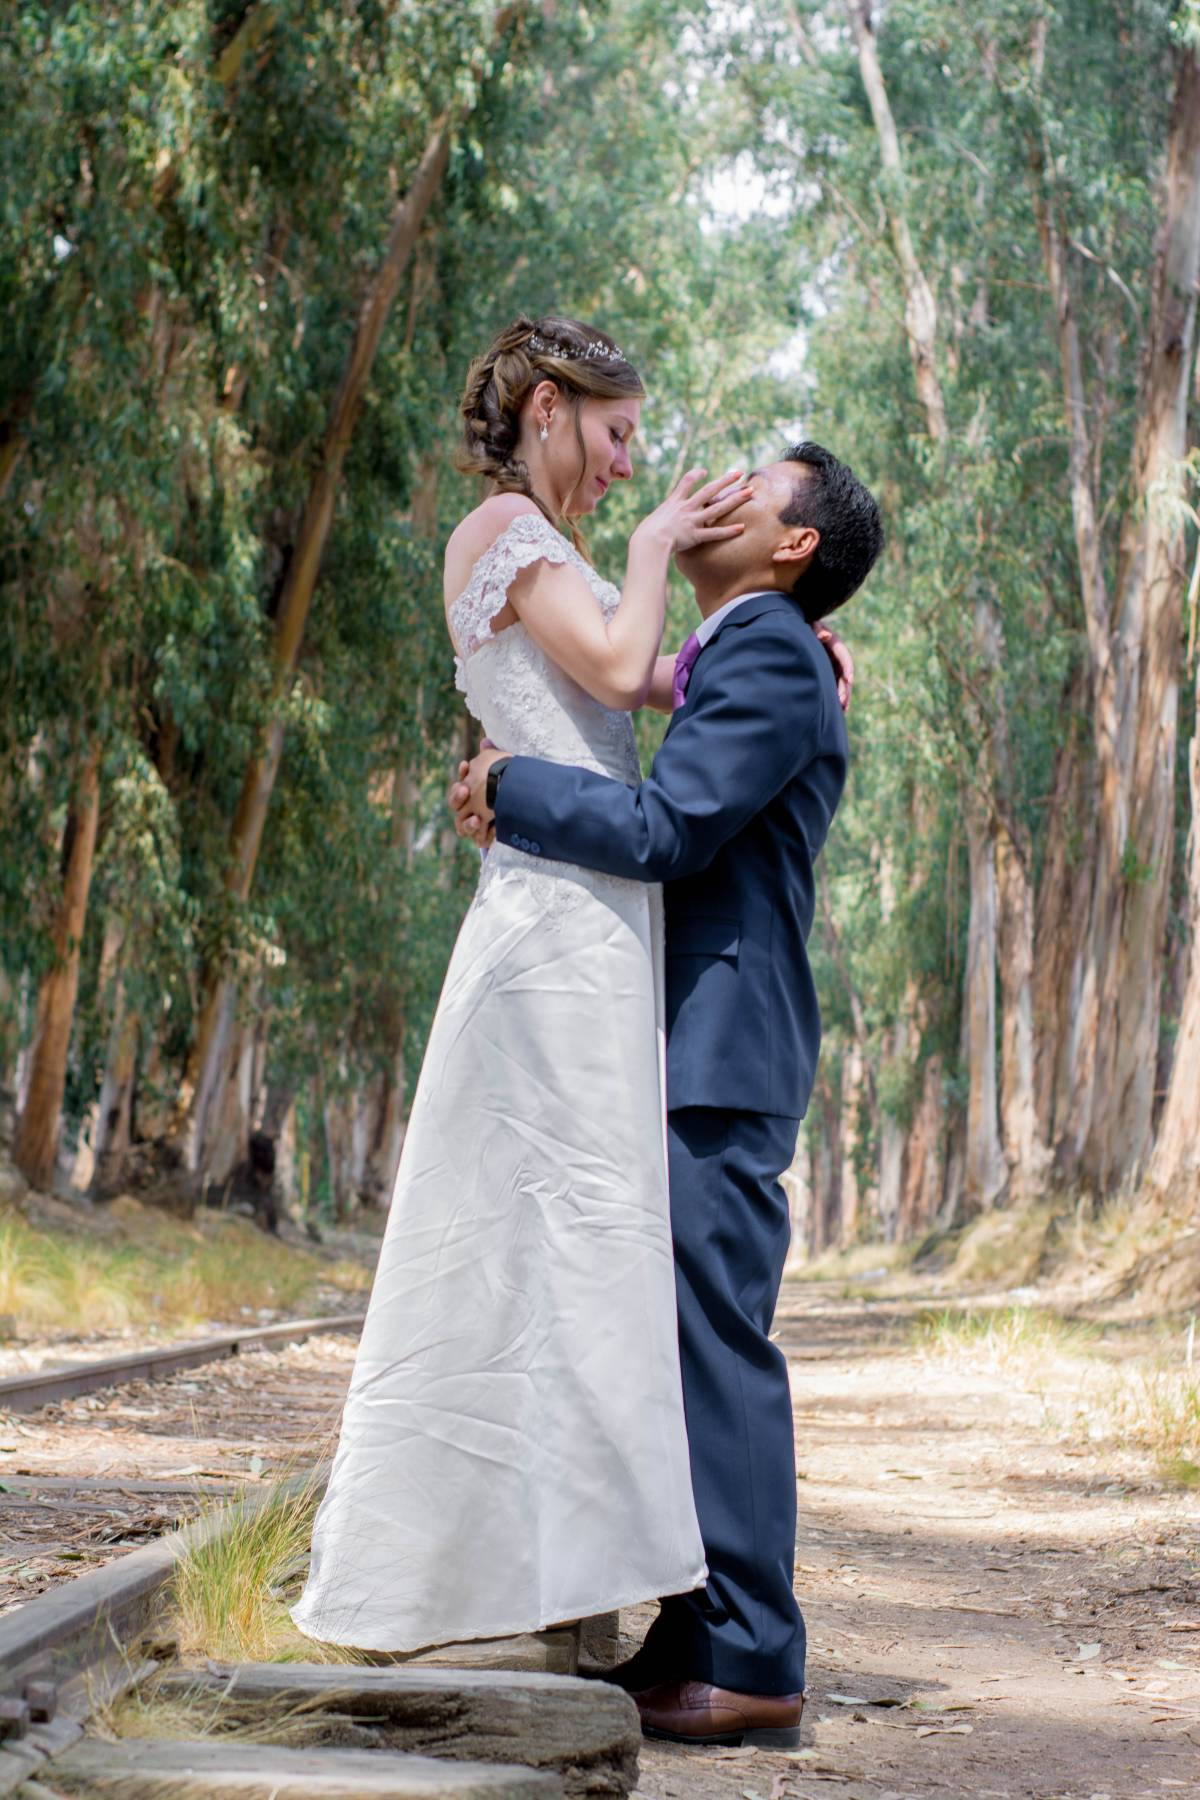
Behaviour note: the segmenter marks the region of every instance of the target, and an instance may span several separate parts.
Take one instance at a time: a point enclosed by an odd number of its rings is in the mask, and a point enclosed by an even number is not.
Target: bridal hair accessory
[[[566,360],[597,360],[626,361],[624,354],[615,346],[611,348],[595,340],[580,349],[544,338],[535,332],[528,339],[529,349]]]

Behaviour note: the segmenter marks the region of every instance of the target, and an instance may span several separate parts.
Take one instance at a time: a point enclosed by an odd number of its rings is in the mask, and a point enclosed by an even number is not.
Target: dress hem
[[[444,1635],[433,1641],[427,1640],[412,1644],[369,1642],[360,1637],[340,1636],[334,1633],[315,1630],[298,1616],[298,1606],[288,1614],[301,1633],[315,1642],[334,1643],[346,1648],[412,1654],[449,1644],[511,1637],[545,1630],[556,1623],[562,1623],[564,1616],[560,1609],[552,1619],[539,1618],[538,1623],[506,1621],[483,1627],[464,1628],[444,1627]],[[577,1617],[584,1618],[662,1598],[663,1589],[640,1590],[590,1603],[578,1610]],[[671,1594],[695,1591],[705,1585],[709,1571],[706,1563],[699,1574],[685,1587],[668,1589]]]

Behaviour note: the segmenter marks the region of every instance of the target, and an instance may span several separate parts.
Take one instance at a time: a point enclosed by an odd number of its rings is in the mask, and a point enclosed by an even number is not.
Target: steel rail
[[[237,1331],[149,1350],[17,1376],[0,1381],[0,1412],[21,1413],[33,1411],[43,1405],[134,1380],[157,1380],[175,1372],[235,1356],[247,1348],[296,1341],[320,1334],[358,1332],[364,1318],[362,1312],[300,1320]]]

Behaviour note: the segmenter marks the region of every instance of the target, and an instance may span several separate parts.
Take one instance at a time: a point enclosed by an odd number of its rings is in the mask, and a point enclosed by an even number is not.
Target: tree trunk
[[[357,1196],[354,1189],[351,1098],[348,1094],[340,1092],[323,1100],[321,1112],[333,1215],[338,1225],[350,1222]]]
[[[840,1095],[833,1085],[827,1069],[822,1068],[818,1076],[813,1095],[816,1130],[811,1139],[811,1235],[812,1255],[817,1256],[840,1239],[841,1219]]]
[[[80,949],[94,859],[99,812],[101,750],[95,740],[88,749],[71,802],[65,834],[63,889],[54,931],[54,963],[40,985],[26,1096],[14,1149],[14,1159],[33,1187],[48,1190],[52,1185],[58,1146],[62,1102],[79,974]]]
[[[248,898],[283,746],[282,700],[294,671],[322,558],[332,524],[342,468],[365,395],[366,387],[402,272],[442,181],[449,153],[453,122],[444,115],[433,128],[409,190],[394,215],[385,256],[365,299],[343,375],[332,405],[316,475],[311,487],[278,604],[272,718],[260,749],[247,768],[231,835],[227,889],[240,904]],[[229,970],[223,967],[209,972],[181,1091],[177,1128],[186,1134],[189,1165],[195,1168],[202,1154],[208,1093],[212,1085],[219,1024],[230,983]]]
[[[890,1078],[893,1071],[903,1071],[906,1079],[919,1054],[921,1045],[919,988],[914,975],[909,975],[898,1015],[884,1035],[879,1087],[884,1091],[877,1106],[877,1169],[876,1208],[880,1231],[885,1242],[894,1242],[898,1228],[904,1182],[907,1123],[886,1104],[887,1089],[896,1085]],[[894,866],[890,846],[884,844],[880,849],[879,882],[881,917],[886,926],[896,905]],[[913,803],[907,812],[911,826],[917,809]],[[856,1007],[854,1014],[857,1029],[861,1021]]]
[[[907,1124],[881,1105],[878,1140],[877,1212],[881,1236],[885,1242],[895,1242],[899,1224],[904,1183]],[[914,1048],[911,1040],[911,1016],[906,999],[905,1012],[887,1034],[885,1063],[910,1064]]]
[[[843,1245],[855,1242],[863,1227],[863,1203],[858,1172],[858,1155],[866,1078],[865,1060],[857,1043],[852,1043],[847,1049],[843,1062],[841,1089],[841,1139],[839,1149],[841,1161],[840,1185],[842,1198],[840,1234]]]
[[[294,1220],[300,1208],[299,1179],[299,1160],[297,1138],[297,1112],[293,1096],[285,1110],[277,1115],[271,1114],[268,1101],[268,1116],[273,1121],[269,1126],[265,1119],[262,1127],[271,1138],[275,1148],[275,1190],[281,1210],[285,1215]]]
[[[941,447],[948,437],[945,405],[936,364],[937,314],[933,293],[916,256],[904,202],[904,166],[898,136],[879,60],[869,0],[844,0],[857,50],[861,78],[869,103],[879,145],[880,159],[888,189],[885,202],[893,245],[901,273],[905,303],[905,327],[916,387],[931,440]]]
[[[206,1135],[201,1167],[205,1178],[220,1187],[234,1171],[248,1159],[250,1134],[255,1102],[255,1070],[259,1060],[257,1037],[259,1026],[252,1002],[239,1009],[231,993],[228,1031],[219,1034],[223,1046],[218,1078],[210,1109],[210,1127]]]
[[[364,1187],[368,1200],[380,1209],[389,1207],[395,1186],[407,1123],[406,1088],[407,1084],[405,996],[400,992],[389,995],[385,1025],[391,1042],[391,1062],[383,1074],[375,1115],[375,1126],[366,1163]],[[400,855],[407,875],[413,864],[418,788],[409,757],[401,757],[394,768],[391,813],[391,848]],[[423,459],[415,485],[412,507],[413,534],[430,543],[437,541],[440,458],[429,454]],[[423,710],[419,690],[414,707],[419,721]]]
[[[407,193],[395,211],[383,260],[366,294],[344,370],[330,410],[316,474],[310,489],[278,603],[271,719],[259,749],[247,767],[231,833],[227,890],[239,904],[248,899],[283,745],[282,702],[296,666],[308,613],[332,523],[343,466],[363,403],[369,378],[403,272],[443,180],[455,131],[474,103],[465,100],[435,121]],[[182,1082],[174,1130],[184,1137],[188,1163],[195,1168],[203,1144],[207,1095],[212,1085],[217,1030],[231,976],[223,964],[206,972],[193,1042]],[[496,12],[489,36],[494,47],[519,9],[509,4]]]
[[[971,1098],[967,1114],[966,1195],[975,1207],[993,1203],[1005,1193],[1004,1164],[999,1155],[995,1044],[983,1037],[975,1011],[988,992],[993,1023],[998,932],[1005,930],[1005,1090],[1012,1103],[1011,1130],[1006,1133],[1023,1192],[1041,1191],[1045,1159],[1037,1140],[1033,1097],[1032,1020],[1032,898],[1028,854],[1024,854],[1016,826],[1006,706],[1000,675],[1005,658],[1001,621],[990,595],[981,592],[975,606],[975,642],[984,670],[987,713],[976,722],[984,754],[969,779],[984,781],[983,812],[976,815],[976,830],[984,836],[972,861],[971,911],[972,955],[965,1003]],[[869,0],[844,0],[879,146],[883,174],[882,195],[905,297],[905,328],[916,389],[929,439],[942,452],[949,438],[947,412],[937,366],[938,317],[932,289],[918,260],[907,215],[903,156],[879,59]],[[898,1219],[903,1189],[901,1153],[881,1135],[880,1205]],[[1008,848],[1003,860],[1004,906],[999,915],[995,902],[1000,818],[1007,820]],[[968,793],[964,808],[970,813],[977,800]]]
[[[790,1167],[781,1181],[788,1200],[791,1236],[784,1275],[794,1272],[803,1266],[814,1252],[812,1240],[813,1209],[812,1192],[812,1162],[807,1129],[802,1124],[798,1136],[796,1150]]]
[[[1034,1200],[1044,1192],[1048,1159],[1038,1127],[1034,1079],[1034,900],[1032,874],[1032,844],[1017,811],[1015,772],[1003,689],[1004,651],[999,616],[991,596],[982,592],[976,600],[973,635],[980,666],[978,684],[982,699],[975,727],[986,754],[986,799],[990,812],[986,822],[995,874],[998,904],[993,961],[998,964],[1001,988],[1000,1117],[1010,1200]]]
[[[970,892],[964,1030],[970,1079],[962,1197],[969,1212],[978,1212],[994,1205],[1004,1196],[1007,1171],[1000,1143],[996,1093],[996,999],[995,958],[997,911],[994,838],[981,806],[969,804],[966,819]]]
[[[1079,922],[1087,918],[1094,856],[1095,820],[1094,767],[1087,738],[1088,672],[1081,658],[1067,685],[1062,706],[1067,719],[1066,737],[1056,756],[1036,914],[1033,1008],[1035,1045],[1035,1101],[1040,1142],[1051,1147],[1060,1142],[1070,1115],[1078,1061],[1077,1029],[1086,944]]]
[[[71,1186],[77,1191],[86,1192],[92,1185],[109,1144],[122,1137],[127,1145],[132,1103],[133,1053],[136,1048],[136,1020],[132,1020],[133,1031],[129,1033],[124,1004],[124,984],[127,953],[125,921],[118,912],[111,912],[106,916],[97,982],[97,1006],[109,1014],[105,1067],[98,1096],[90,1108],[87,1120],[79,1135]],[[119,1083],[117,1064],[128,1078]]]
[[[1149,1184],[1154,1190],[1184,1199],[1192,1212],[1200,1216],[1200,1124],[1197,1117],[1200,1092],[1200,663],[1196,670],[1194,728],[1188,751],[1188,763],[1191,816],[1188,865],[1187,914],[1189,925],[1189,956],[1171,1075],[1149,1173]]]
[[[1031,148],[1038,224],[1057,322],[1070,446],[1071,497],[1089,650],[1098,795],[1098,829],[1084,950],[1077,978],[1069,1109],[1059,1126],[1058,1163],[1067,1179],[1082,1175],[1102,1193],[1134,1177],[1149,1155],[1172,844],[1178,699],[1179,611],[1184,582],[1184,523],[1179,507],[1200,264],[1200,63],[1193,48],[1181,45],[1163,189],[1163,213],[1152,286],[1151,318],[1142,368],[1127,506],[1121,526],[1114,602],[1110,604],[1103,568],[1081,352],[1050,155],[1041,141]],[[1034,71],[1039,68],[1045,29],[1034,43]]]
[[[124,970],[119,976],[105,1069],[100,1093],[96,1140],[96,1172],[116,1169],[131,1145],[132,1138],[132,1119],[139,1030],[139,1022],[136,1013],[126,1008],[124,997]]]
[[[1155,270],[1150,331],[1143,370],[1132,464],[1133,505],[1125,512],[1119,546],[1114,629],[1117,737],[1101,767],[1101,847],[1094,903],[1100,1034],[1096,1062],[1096,1099],[1083,1152],[1083,1172],[1101,1193],[1118,1186],[1144,1168],[1150,1152],[1174,824],[1181,606],[1186,583],[1182,461],[1187,450],[1187,409],[1192,371],[1200,258],[1200,58],[1190,47],[1180,53],[1164,190],[1164,215]]]
[[[998,924],[999,963],[1002,1005],[1000,1107],[1004,1152],[1010,1175],[1009,1196],[1015,1202],[1037,1199],[1045,1192],[1047,1156],[1039,1130],[1035,1096],[1034,975],[1034,911],[1031,872],[1032,850],[1024,832],[1018,834],[1001,825],[995,835],[995,863],[999,913]]]
[[[945,1149],[942,1087],[943,1067],[941,1055],[933,1054],[923,1066],[921,1094],[907,1137],[903,1188],[897,1222],[896,1239],[900,1241],[925,1233],[932,1227],[943,1198],[943,1174]]]

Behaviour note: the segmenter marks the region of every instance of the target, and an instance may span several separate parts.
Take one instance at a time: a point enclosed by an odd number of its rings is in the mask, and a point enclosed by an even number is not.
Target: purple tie
[[[693,632],[685,641],[677,656],[673,679],[673,710],[678,708],[683,704],[692,671],[701,649],[701,643],[697,634]]]

